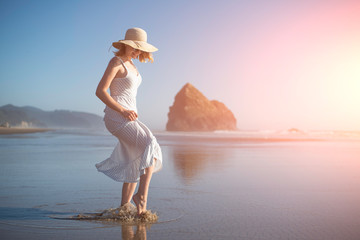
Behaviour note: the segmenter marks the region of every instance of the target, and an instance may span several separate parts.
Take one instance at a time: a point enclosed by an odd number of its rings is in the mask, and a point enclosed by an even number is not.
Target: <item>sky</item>
[[[48,111],[59,109],[88,112],[103,116],[104,105],[95,95],[96,88],[115,49],[110,47],[112,42],[123,39],[128,28],[137,27],[145,29],[148,34],[148,42],[160,49],[154,53],[154,63],[135,62],[143,78],[137,97],[139,119],[154,130],[165,130],[167,114],[177,92],[188,82],[192,84],[211,100],[215,99],[224,103],[235,115],[239,130],[276,130],[294,128],[305,130],[360,130],[360,1],[346,0],[335,1],[329,0],[295,1],[289,0],[207,1],[203,0],[181,1],[98,1],[86,0],[6,1],[0,0],[0,105],[33,106]]]

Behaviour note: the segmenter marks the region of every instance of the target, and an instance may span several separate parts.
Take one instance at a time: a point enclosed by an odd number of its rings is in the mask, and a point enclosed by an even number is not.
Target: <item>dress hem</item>
[[[125,168],[120,164],[114,165],[110,168],[106,169],[106,164],[114,161],[115,154],[113,153],[109,158],[95,165],[98,171],[103,173],[115,181],[120,182],[134,183],[139,181],[140,177],[145,173],[145,169],[151,166],[154,166],[154,170],[153,173],[159,172],[162,168],[162,155],[160,147],[154,136],[151,141],[146,148],[143,154],[138,157],[142,159],[141,160],[139,166],[133,165],[129,167]],[[119,145],[114,149],[114,153],[115,152]],[[133,178],[129,176],[136,176],[136,179]],[[135,163],[139,161],[135,160],[132,162]],[[151,159],[150,161],[147,159]]]

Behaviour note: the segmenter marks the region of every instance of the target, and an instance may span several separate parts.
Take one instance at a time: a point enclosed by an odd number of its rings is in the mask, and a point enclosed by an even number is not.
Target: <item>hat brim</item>
[[[118,49],[122,48],[121,47],[121,44],[125,44],[130,46],[136,49],[146,52],[154,52],[159,50],[154,46],[146,42],[142,41],[124,40],[120,40],[120,41],[112,43],[112,46]]]

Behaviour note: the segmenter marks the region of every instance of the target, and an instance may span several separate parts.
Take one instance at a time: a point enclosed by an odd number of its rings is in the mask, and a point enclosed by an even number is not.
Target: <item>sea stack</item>
[[[236,120],[233,113],[221,102],[214,100],[210,101],[197,89],[189,83],[188,83],[176,94],[174,104],[170,108],[168,115],[168,121],[166,127],[166,131],[204,131],[227,130],[236,130]]]

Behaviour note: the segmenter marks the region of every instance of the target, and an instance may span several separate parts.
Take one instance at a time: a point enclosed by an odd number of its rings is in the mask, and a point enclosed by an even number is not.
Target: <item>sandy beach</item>
[[[13,127],[15,128],[10,128],[0,127],[0,134],[17,134],[30,133],[43,132],[50,131],[53,129],[47,128],[19,128]]]

